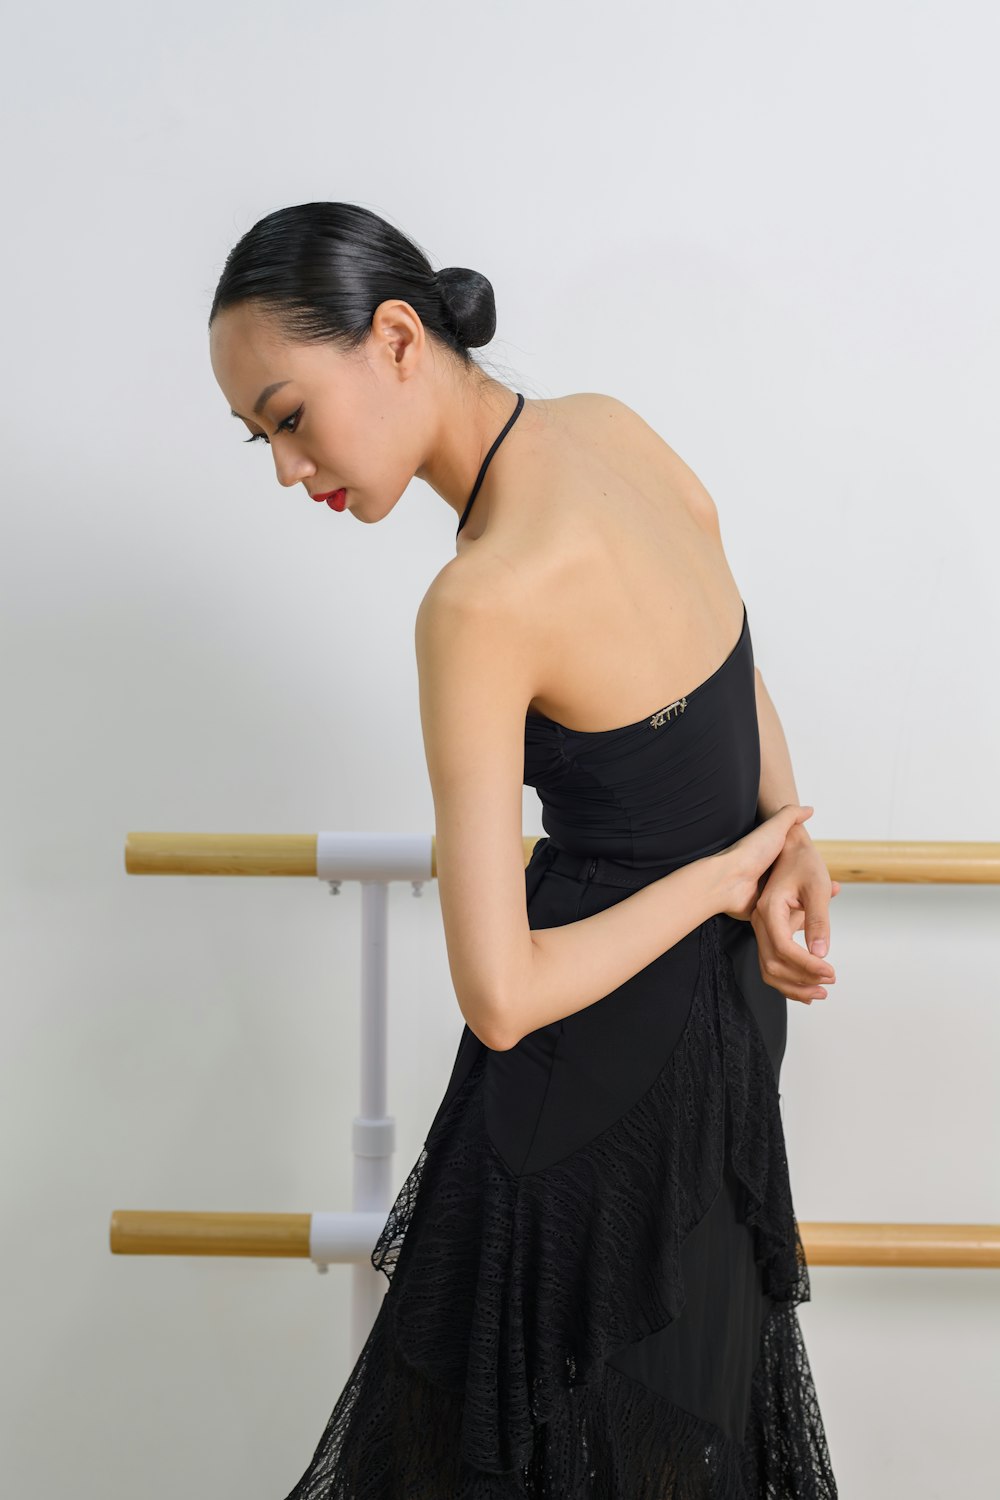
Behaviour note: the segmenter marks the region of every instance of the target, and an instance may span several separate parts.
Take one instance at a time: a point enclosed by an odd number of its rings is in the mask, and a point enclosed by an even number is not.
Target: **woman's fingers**
[[[769,972],[774,975],[774,984],[791,983],[798,986],[815,986],[835,980],[835,970],[827,958],[812,954],[802,945],[796,942],[792,936],[781,931],[775,932],[773,925],[766,928],[766,943]]]

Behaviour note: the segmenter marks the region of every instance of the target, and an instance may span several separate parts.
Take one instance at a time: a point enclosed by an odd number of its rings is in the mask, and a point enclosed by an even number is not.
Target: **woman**
[[[451,975],[465,1024],[446,1093],[370,1259],[391,1281],[373,1327],[308,1467],[286,1500],[508,1500],[521,1496],[599,1500],[832,1500],[837,1492],[796,1311],[810,1287],[790,1194],[778,1093],[788,997],[809,1004],[835,976],[825,957],[832,883],[807,834],[781,726],[753,658],[747,611],[725,559],[714,503],[690,469],[627,405],[599,393],[529,401],[488,376],[468,352],[493,338],[496,314],[490,282],[469,269],[434,272],[421,249],[377,215],[350,203],[309,203],[267,215],[230,252],[209,314],[212,368],[235,416],[272,449],[278,480],[369,524],[387,517],[416,474],[457,513],[457,552],[430,584],[415,621],[422,729],[435,806],[438,878]],[[538,789],[546,832],[523,869],[522,784]],[[810,952],[792,940],[804,922]]]

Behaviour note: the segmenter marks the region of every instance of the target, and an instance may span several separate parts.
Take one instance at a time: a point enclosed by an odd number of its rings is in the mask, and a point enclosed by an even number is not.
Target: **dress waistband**
[[[576,855],[558,846],[546,836],[538,840],[534,847],[530,863],[534,865],[536,861],[544,861],[544,867],[578,880],[631,889],[639,889],[683,866],[684,861],[667,862],[658,866],[635,867],[602,856]]]

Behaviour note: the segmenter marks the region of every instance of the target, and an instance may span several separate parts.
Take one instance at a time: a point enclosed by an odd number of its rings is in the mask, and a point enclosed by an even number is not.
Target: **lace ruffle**
[[[714,917],[702,927],[700,968],[690,1012],[680,1039],[649,1089],[611,1126],[551,1167],[515,1177],[494,1150],[485,1129],[481,1081],[488,1055],[485,1050],[433,1127],[395,1202],[370,1258],[391,1282],[371,1333],[306,1473],[286,1500],[526,1500],[765,1500],[837,1500],[821,1419],[795,1308],[810,1296],[805,1256],[793,1211],[776,1082],[760,1031],[739,990]],[[727,1157],[740,1184],[769,1308],[753,1378],[748,1426],[741,1442],[604,1363],[613,1350],[666,1326],[685,1306],[680,1246],[709,1208],[720,1186]]]

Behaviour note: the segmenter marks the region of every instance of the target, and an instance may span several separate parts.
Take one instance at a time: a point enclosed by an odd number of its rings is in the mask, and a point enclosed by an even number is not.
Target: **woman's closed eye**
[[[304,403],[294,412],[288,417],[282,420],[278,425],[277,431],[287,430],[293,432],[297,430],[297,425],[294,429],[289,424],[301,417],[304,407]],[[255,433],[243,441],[248,442],[252,442],[262,440],[269,445],[270,441],[263,433]]]

